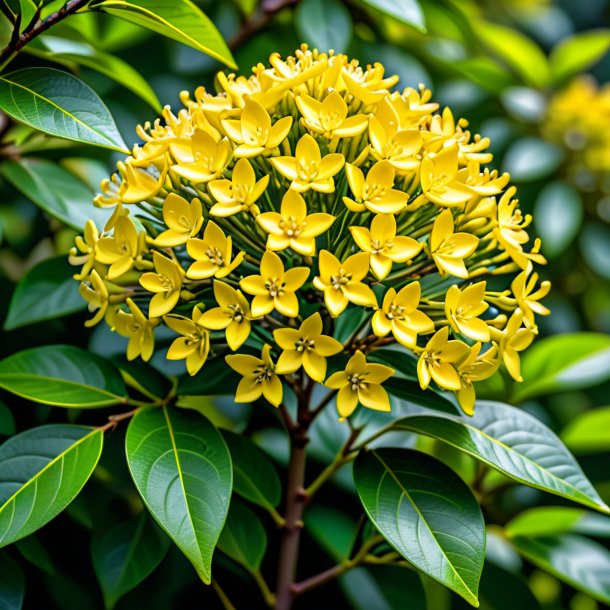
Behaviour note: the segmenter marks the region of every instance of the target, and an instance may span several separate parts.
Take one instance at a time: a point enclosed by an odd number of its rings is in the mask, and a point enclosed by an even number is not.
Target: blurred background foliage
[[[434,99],[469,120],[472,130],[491,138],[495,166],[510,172],[524,210],[535,214],[534,226],[549,262],[543,276],[554,284],[547,303],[554,313],[540,321],[541,338],[523,359],[524,384],[516,387],[497,377],[487,383],[486,396],[518,404],[552,427],[574,452],[606,502],[610,502],[610,174],[610,3],[605,0],[264,0],[197,1],[220,30],[241,69],[266,61],[272,51],[289,54],[304,41],[319,48],[341,50],[365,63],[379,61],[407,87],[423,83],[434,91]],[[4,322],[0,352],[2,358],[25,348],[50,343],[71,343],[113,358],[124,351],[123,340],[99,326],[92,332],[82,326],[86,316],[65,257],[80,226],[62,225],[62,209],[79,210],[83,220],[93,212],[88,203],[120,154],[49,137],[0,117],[0,317]],[[610,521],[523,487],[509,487],[500,482],[486,504],[489,519],[488,558],[482,581],[482,609],[596,610],[610,601]],[[156,118],[162,105],[179,106],[179,91],[214,86],[214,73],[224,65],[197,50],[107,14],[76,14],[39,37],[11,64],[11,69],[43,65],[71,71],[91,86],[107,104],[126,142],[136,141],[135,125]],[[101,609],[99,548],[124,541],[124,524],[141,509],[121,458],[122,434],[119,430],[109,439],[103,460],[88,488],[96,492],[79,496],[66,513],[0,558],[0,585],[19,588],[22,571],[35,587],[25,600],[24,608]],[[417,575],[397,569],[358,569],[306,600],[323,608],[458,610],[465,604],[432,582],[425,582],[426,601]],[[119,600],[116,608],[217,608],[219,603],[212,591],[203,588],[175,549],[163,560],[154,577]],[[349,477],[338,480],[330,504],[309,512],[303,564],[320,567],[319,551],[326,553],[328,565],[350,542],[352,518],[343,508],[352,489]],[[30,408],[24,402],[0,395],[0,439],[30,426],[65,417],[45,407]],[[233,583],[235,605],[256,608],[256,594],[245,574],[222,554],[217,555],[220,579]],[[322,463],[332,455],[346,433],[330,414],[319,420],[311,452]],[[240,433],[248,425],[249,409],[195,398],[190,406],[213,412],[216,423]],[[430,441],[425,446],[472,482],[477,475],[468,459]],[[261,417],[254,425],[256,439],[281,463],[287,450]],[[12,30],[5,12],[0,15],[0,46],[4,47]],[[9,9],[27,10],[28,2],[5,2]],[[67,315],[47,320],[49,308]],[[62,3],[50,2],[47,10],[56,10]]]

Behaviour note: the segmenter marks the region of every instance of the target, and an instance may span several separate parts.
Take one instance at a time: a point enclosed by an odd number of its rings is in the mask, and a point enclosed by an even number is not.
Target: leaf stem
[[[252,575],[260,590],[266,605],[272,608],[276,602],[276,596],[272,593],[267,584],[259,569],[251,572]]]
[[[216,580],[213,580],[211,584],[214,590],[218,596],[225,610],[236,610],[235,606],[231,602],[225,593]]]

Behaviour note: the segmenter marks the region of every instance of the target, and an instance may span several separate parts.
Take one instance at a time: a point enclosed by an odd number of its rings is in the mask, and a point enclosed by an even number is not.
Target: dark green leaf
[[[179,378],[177,390],[178,395],[196,395],[200,396],[213,395],[223,395],[234,394],[237,387],[239,376],[231,369],[226,364],[224,358],[214,358],[206,362],[202,370],[196,376],[185,375]]]
[[[257,515],[243,503],[232,499],[229,511],[225,525],[218,541],[218,548],[235,561],[250,571],[254,572],[258,570],[266,551],[267,543],[267,537],[265,529]]]
[[[572,419],[562,432],[561,437],[565,444],[572,450],[578,453],[586,453],[610,451],[610,405],[585,412]]]
[[[562,39],[553,49],[550,58],[550,66],[554,82],[559,82],[586,70],[599,61],[610,50],[610,31],[605,29],[581,32],[571,37]]]
[[[513,539],[513,544],[519,552],[524,557],[543,570],[547,571],[576,589],[581,591],[603,603],[610,604],[610,552],[598,543],[577,535],[565,535],[536,538],[525,538],[521,537]]]
[[[337,52],[346,52],[351,39],[353,27],[351,16],[349,12],[342,3],[337,0],[303,0],[299,4],[294,17],[297,30],[302,40],[324,52],[333,49]]]
[[[306,530],[335,561],[340,562],[347,558],[352,548],[357,527],[357,523],[344,512],[326,506],[314,503],[305,513]]]
[[[408,416],[397,421],[394,428],[412,431],[438,439],[481,461],[516,481],[572,500],[604,512],[610,512],[571,454],[554,433],[533,416],[519,409],[500,403],[479,401],[473,418],[445,416],[438,414]]]
[[[147,363],[141,360],[128,361],[125,356],[120,356],[113,359],[114,364],[118,367],[127,384],[131,387],[133,387],[142,394],[152,399],[163,399],[169,394],[172,388],[172,384],[171,380]]]
[[[478,607],[477,593],[485,553],[485,531],[483,519],[478,503],[470,490],[456,474],[445,465],[425,454],[406,449],[382,449],[360,452],[354,464],[354,478],[360,498],[367,513],[384,538],[411,564],[461,596],[473,606]]]
[[[530,589],[526,580],[519,575],[507,571],[486,561],[481,580],[480,596],[483,607],[495,610],[530,610],[541,610],[540,602],[536,598]]]
[[[520,536],[533,537],[545,536],[566,533],[575,533],[601,537],[610,537],[610,518],[606,516],[571,507],[552,506],[554,507],[536,507],[517,514],[505,527],[505,533],[510,537],[516,537]]]
[[[64,345],[56,345],[30,349],[12,355],[0,362],[0,387],[19,396],[44,404],[68,407],[97,407],[108,406],[127,402],[127,393],[120,375],[110,362],[96,355],[76,347]]]
[[[211,581],[211,564],[213,552],[227,515],[232,487],[232,472],[230,455],[222,437],[210,422],[198,412],[164,408],[142,409],[131,421],[127,431],[126,450],[130,471],[144,502],[157,521],[192,563],[201,579],[208,585]]]
[[[0,109],[17,121],[54,136],[95,145],[127,153],[127,147],[120,134],[109,111],[102,101],[90,87],[71,74],[59,70],[47,68],[27,68],[0,76]]]
[[[16,428],[14,419],[12,414],[10,410],[6,404],[0,401],[0,435],[5,436],[10,436],[15,434]]]
[[[281,483],[277,471],[265,453],[249,439],[243,436],[223,430],[222,434],[229,449],[233,466],[233,479],[234,491],[251,502],[266,508],[276,508],[281,500]]]
[[[91,475],[100,457],[104,435],[101,429],[72,425],[49,425],[28,430],[9,439],[0,448],[0,547],[5,546],[38,530],[66,508],[80,491]]]
[[[18,563],[13,560],[5,551],[0,554],[0,610],[22,610],[26,584],[24,574]]]
[[[94,532],[92,540],[92,558],[95,571],[104,595],[105,608],[112,608],[123,595],[138,585],[152,573],[165,556],[172,542],[145,513],[139,517],[121,522],[109,528],[104,528]]]
[[[47,549],[35,534],[19,540],[14,543],[16,548],[25,559],[48,574],[55,574],[55,567]]]
[[[96,8],[122,19],[161,34],[204,53],[222,62],[232,68],[237,68],[236,64],[226,43],[210,19],[190,0],[126,0],[105,0],[94,4]]]
[[[364,0],[365,3],[395,19],[413,27],[422,32],[426,31],[425,21],[423,12],[418,0]]]
[[[66,256],[59,256],[43,261],[29,270],[16,287],[10,302],[9,309],[4,325],[4,330],[12,330],[33,323],[60,317],[82,310],[86,307],[86,303],[79,294],[78,284],[72,277],[75,270],[68,262]]]

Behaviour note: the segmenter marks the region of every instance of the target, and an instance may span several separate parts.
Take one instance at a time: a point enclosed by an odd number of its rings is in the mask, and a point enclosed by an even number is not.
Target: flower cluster
[[[185,360],[188,373],[205,375],[206,362],[220,357],[241,376],[235,400],[248,403],[262,397],[274,405],[281,404],[285,384],[302,387],[315,382],[338,391],[337,406],[341,417],[348,417],[359,404],[375,410],[391,409],[384,382],[396,372],[373,356],[379,348],[398,349],[415,363],[422,390],[433,384],[456,394],[465,413],[474,412],[474,382],[490,377],[502,364],[514,379],[520,380],[520,354],[537,334],[535,315],[549,312],[539,301],[551,288],[547,281],[540,282],[533,264],[544,263],[538,239],[528,246],[530,217],[521,214],[509,176],[485,167],[492,159],[487,138],[470,134],[466,120],[456,120],[447,107],[441,113],[425,87],[394,90],[398,77],[385,75],[383,65],[363,66],[341,54],[313,52],[304,45],[291,57],[270,56],[270,66],[256,65],[250,77],[218,74],[218,95],[199,87],[193,96],[182,92],[183,108],[176,114],[166,107],[162,118],[137,129],[142,142],[104,183],[96,204],[114,209],[101,235],[91,221],[70,255],[73,263],[84,265],[76,277],[93,314],[90,325],[105,319],[112,329],[128,338],[127,357],[149,359],[154,352],[155,330],[162,323],[177,334],[166,357]]]

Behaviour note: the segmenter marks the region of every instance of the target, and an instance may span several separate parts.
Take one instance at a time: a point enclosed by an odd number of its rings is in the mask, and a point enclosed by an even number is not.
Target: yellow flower
[[[232,215],[242,211],[249,211],[256,216],[259,212],[259,208],[255,204],[267,187],[269,180],[269,174],[257,181],[255,173],[248,159],[239,159],[234,166],[231,179],[214,180],[208,184],[208,189],[217,202],[211,209],[210,213],[215,216],[224,217]]]
[[[468,354],[465,358],[458,366],[458,373],[461,384],[461,388],[457,392],[457,398],[461,408],[468,415],[474,415],[475,393],[473,382],[481,381],[490,377],[497,371],[499,363],[497,346],[495,345],[483,354],[479,356],[482,344],[477,342],[470,349]]]
[[[442,206],[455,207],[463,204],[473,197],[474,192],[458,178],[465,177],[464,172],[460,173],[458,165],[458,147],[456,143],[435,154],[429,154],[422,159],[420,171],[421,186],[425,197],[429,200]]]
[[[391,411],[388,394],[381,384],[394,374],[394,370],[387,366],[375,363],[367,363],[365,356],[361,351],[356,351],[348,362],[344,371],[336,372],[329,377],[325,385],[330,388],[339,390],[336,401],[338,411],[341,418],[343,419],[351,415],[359,403],[368,408],[380,411]]]
[[[478,317],[485,312],[489,306],[485,301],[486,282],[482,281],[460,290],[458,286],[453,285],[448,289],[445,299],[445,315],[453,330],[477,341],[487,342],[490,338],[490,333],[488,325]]]
[[[520,370],[520,360],[519,353],[527,348],[531,344],[536,334],[530,329],[521,327],[524,318],[523,314],[520,309],[516,309],[508,321],[503,331],[494,331],[492,328],[492,338],[499,341],[499,350],[507,370],[513,379],[519,382],[523,381]]]
[[[446,209],[436,218],[430,235],[429,248],[433,259],[441,275],[449,274],[461,278],[468,278],[468,273],[464,260],[476,251],[479,240],[476,236],[466,233],[454,233],[454,222],[451,210]]]
[[[303,117],[301,121],[306,128],[313,132],[321,134],[326,138],[330,139],[334,137],[351,137],[361,134],[366,130],[368,123],[368,115],[357,115],[348,117],[348,107],[343,98],[337,91],[333,91],[321,102],[305,94],[297,96],[295,101]]]
[[[385,295],[381,309],[377,310],[373,316],[371,323],[374,334],[379,337],[384,337],[391,332],[397,341],[408,348],[415,348],[417,341],[417,336],[420,332],[425,334],[434,332],[434,322],[425,314],[417,309],[420,301],[421,289],[419,282],[413,281],[405,286],[397,294],[395,288],[389,288]]]
[[[127,216],[120,216],[116,221],[112,237],[103,237],[97,242],[96,253],[96,257],[99,262],[110,265],[107,275],[108,280],[114,280],[128,271],[132,268],[136,260],[140,258],[141,252],[145,251],[145,241],[146,235],[143,231],[139,236],[131,219]]]
[[[114,320],[114,329],[121,335],[129,338],[127,350],[127,356],[128,360],[133,360],[140,355],[145,362],[150,359],[154,350],[154,328],[159,324],[160,320],[156,318],[147,319],[137,305],[128,297],[126,301],[131,313],[119,311]]]
[[[174,193],[170,193],[166,198],[163,205],[163,219],[168,228],[157,236],[154,241],[154,245],[162,247],[172,247],[186,243],[188,239],[197,234],[200,229],[203,222],[202,207],[201,202],[195,197],[190,204],[182,197]]]
[[[234,156],[250,158],[275,148],[286,138],[292,125],[292,116],[284,117],[272,125],[270,116],[266,110],[250,96],[246,96],[240,120],[227,119],[222,121],[222,125],[229,137],[240,145],[233,152]]]
[[[191,154],[178,159],[178,164],[172,166],[172,170],[180,176],[194,184],[205,183],[218,178],[227,164],[231,151],[231,144],[227,138],[216,140],[208,131],[197,129],[190,138]]]
[[[227,343],[233,351],[237,350],[247,339],[250,333],[251,325],[250,321],[251,315],[249,304],[241,292],[222,282],[215,280],[213,286],[215,298],[219,306],[203,313],[198,323],[211,330],[225,330]]]
[[[326,306],[331,316],[336,317],[344,311],[349,302],[366,307],[377,307],[376,298],[371,288],[362,282],[368,272],[369,266],[369,253],[361,252],[351,256],[342,264],[333,254],[323,249],[319,255],[319,276],[315,277],[313,281],[315,288],[323,292]]]
[[[197,280],[213,277],[222,278],[230,274],[243,260],[245,252],[240,252],[231,262],[232,252],[232,238],[226,236],[220,227],[211,220],[209,220],[204,231],[203,239],[189,239],[187,243],[188,254],[195,260],[187,271],[187,277]]]
[[[433,335],[420,355],[417,367],[418,376],[421,388],[425,390],[433,379],[443,389],[458,391],[462,386],[457,370],[457,364],[468,356],[470,349],[465,343],[455,340],[449,340],[449,327],[443,327]]]
[[[266,251],[262,257],[260,267],[261,275],[254,275],[243,278],[240,282],[240,286],[245,292],[254,296],[251,306],[253,317],[259,317],[270,313],[275,309],[284,316],[295,318],[298,314],[299,304],[295,293],[306,281],[310,271],[308,267],[295,267],[286,271],[280,257],[272,251]]]
[[[139,278],[140,283],[147,291],[155,293],[150,302],[149,309],[149,315],[152,317],[160,317],[170,312],[177,304],[180,296],[180,292],[185,273],[181,267],[173,260],[163,255],[156,251],[153,251],[153,260],[156,273],[150,272],[145,273]]]
[[[317,142],[311,135],[305,134],[299,140],[296,146],[294,157],[286,156],[273,157],[270,160],[275,169],[284,177],[292,181],[290,188],[299,192],[304,192],[310,189],[325,193],[330,193],[334,191],[334,182],[333,178],[343,167],[345,160],[342,154],[332,153],[322,156]]]
[[[321,317],[319,313],[314,313],[303,322],[298,330],[289,328],[278,329],[273,332],[274,339],[279,347],[283,350],[276,364],[276,373],[281,374],[287,374],[295,372],[302,366],[311,379],[323,384],[327,367],[326,357],[337,354],[343,350],[343,345],[338,341],[330,336],[322,335],[323,326]]]
[[[316,250],[315,243],[315,238],[329,228],[336,218],[326,213],[316,213],[308,215],[304,199],[298,192],[288,189],[282,200],[280,212],[266,212],[257,216],[255,221],[269,234],[267,240],[267,249],[275,251],[283,250],[289,247],[300,254],[311,256],[315,255]]]
[[[355,242],[361,250],[370,253],[370,266],[373,273],[380,280],[384,279],[391,271],[393,262],[403,263],[417,256],[424,245],[410,237],[396,235],[396,220],[392,214],[378,214],[373,218],[370,229],[363,227],[349,227]]]
[[[109,302],[109,294],[105,283],[96,271],[92,270],[88,278],[79,285],[79,292],[82,298],[88,302],[88,310],[91,312],[97,311],[93,318],[85,322],[85,326],[90,327],[95,325],[101,321],[107,313]]]
[[[183,336],[176,338],[170,346],[166,356],[167,360],[178,360],[185,359],[188,373],[193,376],[202,368],[208,356],[210,347],[210,339],[208,331],[201,322],[202,312],[199,306],[194,306],[192,313],[192,319],[183,316],[172,314],[163,317],[166,326]]]
[[[343,201],[350,210],[356,212],[361,212],[367,209],[378,214],[395,214],[404,210],[409,197],[407,193],[392,188],[394,184],[395,171],[391,164],[386,161],[379,161],[370,168],[365,179],[364,174],[360,168],[348,163],[346,167],[347,180],[354,199],[343,197]]]
[[[95,256],[97,243],[99,239],[99,233],[93,221],[87,220],[84,230],[84,235],[81,237],[80,235],[75,238],[75,247],[70,249],[68,260],[71,265],[83,265],[80,273],[73,275],[74,279],[81,280],[85,279],[92,270],[95,263]]]
[[[167,161],[164,155],[160,162],[153,164],[147,161],[148,168],[145,169],[137,165],[137,160],[131,157],[124,163],[118,161],[117,166],[127,186],[121,189],[121,199],[123,203],[138,203],[156,195],[163,185],[167,171]]]
[[[531,263],[527,269],[516,276],[511,285],[511,289],[519,307],[523,314],[524,322],[526,327],[533,330],[536,328],[534,313],[541,315],[546,315],[550,314],[550,310],[537,301],[543,298],[549,293],[551,286],[549,281],[542,281],[537,291],[534,290],[539,278],[537,273],[532,273],[528,280],[528,275],[532,270]]]
[[[275,367],[270,355],[271,346],[264,344],[262,351],[261,358],[243,354],[227,355],[225,359],[229,366],[243,377],[238,385],[235,397],[235,402],[242,403],[251,403],[263,396],[268,402],[277,407],[282,401],[283,391],[282,384],[275,371]]]

